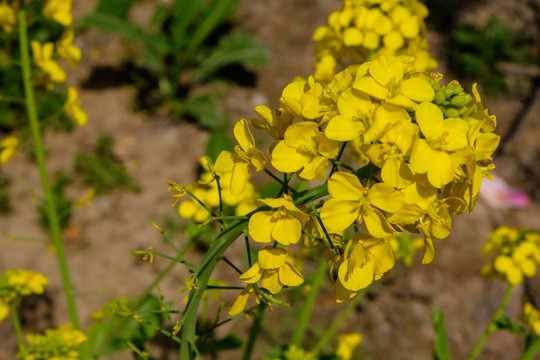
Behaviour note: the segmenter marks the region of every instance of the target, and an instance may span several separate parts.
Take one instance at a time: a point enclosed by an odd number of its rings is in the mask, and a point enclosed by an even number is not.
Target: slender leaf
[[[241,33],[237,33],[231,36],[224,37],[210,55],[204,60],[200,64],[193,77],[193,83],[199,83],[204,81],[214,73],[223,67],[234,64],[248,65],[249,64],[263,64],[267,62],[268,56],[268,52],[266,47],[256,41],[254,37]]]
[[[188,29],[193,23],[200,12],[204,4],[204,1],[198,0],[174,0],[174,8],[172,16],[172,24],[171,26],[172,38],[175,50],[179,51],[179,50],[183,49],[190,39],[188,35]]]
[[[204,126],[210,129],[216,129],[223,130],[228,126],[229,122],[227,115],[216,107],[212,96],[208,95],[203,95],[196,98],[190,99],[187,100],[184,105],[184,112],[194,117],[200,125]]]
[[[136,0],[100,0],[96,8],[96,12],[105,13],[111,14],[121,18],[126,19],[130,8],[134,4]]]
[[[93,26],[103,31],[109,32],[120,36],[128,40],[139,41],[143,38],[144,34],[142,30],[138,25],[120,17],[112,14],[96,11],[81,19],[82,26]]]
[[[445,327],[445,321],[444,314],[441,310],[436,308],[432,312],[432,320],[434,327],[435,332],[434,353],[434,360],[450,360],[451,357],[447,341],[447,337]]]
[[[194,34],[187,47],[188,54],[195,52],[198,48],[215,29],[223,23],[223,21],[229,17],[239,0],[213,0],[207,12],[205,12],[205,16],[201,23]]]

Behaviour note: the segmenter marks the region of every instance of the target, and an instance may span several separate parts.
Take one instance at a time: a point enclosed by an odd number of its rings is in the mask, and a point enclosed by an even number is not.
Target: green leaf
[[[186,45],[191,40],[191,36],[188,36],[188,30],[201,10],[204,4],[204,1],[183,0],[176,0],[174,3],[174,8],[172,16],[172,21],[171,30],[174,47],[176,51],[183,49]]]
[[[528,331],[519,324],[513,321],[507,317],[505,316],[501,316],[495,323],[499,330],[500,329],[505,329],[509,331],[515,335],[521,337],[525,337],[528,335]]]
[[[434,353],[434,360],[450,360],[451,358],[450,352],[448,347],[447,338],[445,327],[445,322],[444,313],[439,309],[437,308],[432,311],[432,320],[434,327],[435,332]]]
[[[215,29],[223,23],[223,21],[229,17],[239,0],[215,0],[211,2],[209,9],[205,13],[204,18],[197,28],[197,29],[187,46],[188,55],[197,51],[197,49]]]
[[[153,338],[162,324],[165,317],[161,312],[161,304],[159,299],[149,294],[142,302],[135,312],[143,317],[143,323],[137,322],[131,315],[127,317],[115,316],[110,320],[99,323],[95,323],[90,326],[87,332],[88,336],[88,348],[92,357],[98,357],[107,356],[129,348],[128,341],[137,344],[141,344]],[[130,302],[130,309],[135,304],[136,300]]]
[[[171,11],[170,6],[169,6],[165,4],[160,4],[158,5],[157,5],[156,9],[153,14],[149,24],[151,33],[158,33],[162,28],[163,24],[165,21],[169,16]]]
[[[143,38],[144,34],[141,28],[137,25],[121,17],[105,12],[96,11],[81,19],[82,26],[92,26],[104,31],[118,35],[128,40],[139,41]]]
[[[126,19],[130,8],[137,0],[100,0],[96,8],[96,11],[110,14],[122,18]]]
[[[212,95],[203,95],[192,99],[188,99],[183,105],[184,113],[193,116],[199,124],[213,130],[227,128],[229,124],[228,116],[223,112],[216,108]]]
[[[215,47],[210,55],[204,60],[200,64],[193,76],[193,82],[198,83],[202,82],[223,67],[234,64],[246,65],[251,64],[258,65],[265,64],[268,59],[268,49],[263,45],[258,43],[254,37],[240,32],[230,36],[223,37],[219,44]]]
[[[218,156],[223,150],[234,151],[234,147],[233,143],[229,137],[225,133],[221,131],[211,132],[209,139],[207,143],[206,153],[214,162]]]

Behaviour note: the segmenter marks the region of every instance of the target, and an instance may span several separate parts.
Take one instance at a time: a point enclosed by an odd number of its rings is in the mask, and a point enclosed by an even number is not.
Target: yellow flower
[[[66,103],[64,105],[64,110],[66,114],[74,119],[79,126],[83,126],[87,123],[88,119],[88,115],[80,107],[80,102],[78,98],[78,93],[75,88],[70,86],[68,90]]]
[[[6,163],[12,158],[16,155],[19,143],[19,141],[17,137],[10,135],[5,138],[1,141],[0,142],[0,163]]]
[[[253,168],[258,172],[264,171],[266,163],[266,158],[262,152],[256,148],[254,139],[249,127],[246,119],[241,119],[234,127],[234,134],[238,144],[235,148],[236,154],[226,151],[222,151],[216,160],[215,171],[223,173],[232,171],[232,176],[230,182],[230,190],[233,195],[239,195],[244,191],[246,183],[248,179],[248,171]]]
[[[537,336],[540,335],[540,312],[529,302],[525,302],[523,310],[523,321]]]
[[[56,49],[59,57],[65,59],[74,69],[77,65],[81,58],[81,50],[77,46],[73,45],[74,35],[74,30],[67,30],[62,34],[62,38],[56,43]]]
[[[272,152],[272,164],[278,171],[290,173],[291,172],[298,172],[297,174],[301,179],[308,180],[312,180],[325,169],[329,159],[334,158],[338,155],[339,151],[338,142],[328,139],[318,128],[318,124],[310,121],[295,123],[288,127],[284,136],[284,140],[280,141],[275,147]]]
[[[79,359],[79,354],[78,349],[79,345],[87,340],[86,335],[80,331],[73,329],[72,324],[63,324],[57,329],[49,329],[45,330],[45,334],[27,334],[26,339],[28,344],[28,348],[22,350],[17,357],[23,360],[43,360],[47,359],[62,360],[75,360]]]
[[[390,185],[383,183],[378,183],[373,185],[369,188],[364,188],[357,177],[352,174],[341,172],[336,172],[328,181],[328,190],[332,198],[326,201],[321,210],[321,217],[328,230],[334,232],[340,232],[344,230],[355,221],[364,222],[369,233],[376,238],[384,238],[396,232],[389,222],[383,211],[391,213],[398,211],[402,207],[403,197],[401,192],[396,190]]]
[[[295,118],[300,118],[304,120],[314,120],[321,116],[327,108],[321,103],[320,98],[323,92],[323,86],[312,77],[311,75],[307,80],[300,80],[294,81],[285,87],[280,98],[280,107]]]
[[[0,303],[0,322],[4,321],[7,317],[9,314],[9,307],[2,303]]]
[[[519,230],[508,227],[500,227],[491,234],[488,241],[484,246],[482,250],[484,257],[493,252],[498,253],[489,265],[485,265],[482,269],[482,274],[488,278],[497,277],[502,279],[512,285],[516,285],[523,282],[524,276],[533,277],[536,273],[538,264],[540,263],[540,234],[529,230]]]
[[[268,243],[272,241],[276,241],[285,246],[297,243],[301,236],[302,225],[300,221],[307,222],[310,218],[308,215],[296,207],[289,195],[284,194],[282,198],[273,199],[271,198],[258,200],[259,203],[278,209],[274,211],[259,211],[252,215],[249,221],[248,228],[249,233],[253,240],[260,243]]]
[[[344,334],[339,334],[337,338],[338,345],[337,347],[336,354],[344,360],[348,360],[352,359],[354,350],[360,343],[362,338],[359,333],[346,333]]]
[[[404,73],[406,73],[410,63],[414,59],[405,57],[395,57],[381,56],[370,63],[368,72],[363,74],[359,72],[355,81],[352,87],[376,99],[385,101],[392,104],[410,109],[414,109],[419,102],[425,102],[433,100],[435,92],[429,83],[424,79],[420,77],[411,77],[404,80]]]
[[[16,22],[15,12],[13,8],[4,0],[0,3],[0,25],[5,32],[8,33],[12,32],[15,26]]]
[[[64,83],[66,80],[66,73],[52,57],[54,49],[54,43],[48,42],[42,45],[39,41],[34,40],[31,42],[31,46],[34,58],[33,60],[35,65],[39,67],[48,77],[52,82],[59,83]]]
[[[414,174],[422,174],[426,173],[430,184],[437,188],[441,188],[445,185],[451,182],[459,164],[453,156],[452,158],[452,153],[462,149],[468,145],[468,140],[467,135],[469,127],[465,121],[460,118],[456,118],[444,119],[443,115],[439,107],[431,103],[424,102],[417,107],[416,112],[416,119],[421,131],[425,138],[417,140],[413,147],[410,159],[410,165]]]
[[[383,239],[374,238],[368,234],[355,233],[353,240],[349,241],[344,253],[342,261],[339,265],[337,276],[337,284],[341,290],[337,292],[336,301],[341,302],[351,297],[360,290],[368,286],[374,281],[379,279],[388,271],[393,268],[395,261],[390,241],[394,236]],[[352,251],[348,250],[352,247]]]
[[[73,21],[73,18],[71,14],[72,2],[74,0],[46,0],[43,10],[43,15],[47,18],[52,19],[57,22],[66,27],[71,25]]]
[[[266,129],[273,139],[277,141],[283,139],[286,129],[291,125],[293,120],[293,116],[287,112],[278,110],[276,113],[276,117],[272,116],[272,111],[266,106],[260,105],[255,107],[255,111],[263,118],[264,122],[262,122],[256,119],[252,119],[252,127],[259,129]]]
[[[240,276],[240,280],[248,284],[254,284],[262,279],[261,285],[273,294],[277,294],[285,286],[298,286],[303,283],[304,279],[302,275],[294,266],[289,258],[287,250],[280,248],[275,248],[268,246],[258,252],[258,261],[244,273]]]
[[[256,285],[252,284],[248,284],[240,293],[235,300],[228,313],[232,316],[239,314],[244,310],[250,295],[255,292]],[[255,300],[259,303],[259,298],[256,294]]]

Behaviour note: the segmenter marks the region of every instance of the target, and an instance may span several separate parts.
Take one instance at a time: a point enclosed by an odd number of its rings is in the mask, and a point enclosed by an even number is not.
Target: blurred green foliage
[[[500,64],[506,62],[521,64],[529,63],[533,61],[527,50],[533,40],[531,36],[524,31],[514,32],[500,19],[493,17],[482,28],[472,25],[468,25],[457,28],[452,31],[443,50],[451,70],[461,78],[473,79],[481,82],[484,90],[489,93],[508,90],[508,86],[504,76],[500,69]]]
[[[100,0],[94,12],[85,17],[79,25],[83,27],[91,26],[119,36],[126,40],[135,48],[141,50],[143,59],[135,63],[127,64],[124,68],[132,82],[139,88],[138,106],[148,110],[153,110],[165,106],[172,111],[173,118],[191,118],[216,134],[228,128],[229,122],[227,115],[217,107],[217,91],[208,85],[218,79],[239,80],[242,75],[234,76],[238,73],[246,75],[244,66],[265,64],[267,57],[267,49],[256,41],[254,37],[233,28],[231,21],[239,0],[220,0],[208,1],[178,0],[157,4],[147,27],[137,24],[129,20],[128,13],[137,0]],[[224,140],[216,137],[217,141]]]
[[[141,190],[139,186],[135,184],[121,160],[116,157],[113,152],[113,138],[106,135],[98,135],[95,147],[90,153],[76,153],[74,163],[75,171],[82,175],[84,184],[90,187],[94,188],[96,195],[113,189],[126,190],[137,192]]]
[[[0,172],[0,214],[4,214],[9,213],[12,209],[9,194],[10,179],[4,175]]]

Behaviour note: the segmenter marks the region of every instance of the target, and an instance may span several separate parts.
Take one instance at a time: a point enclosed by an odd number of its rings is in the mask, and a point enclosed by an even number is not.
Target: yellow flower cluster
[[[266,122],[255,122],[255,127],[266,130],[277,142],[271,145],[271,164],[281,172],[296,172],[300,179],[310,180],[325,173],[330,162],[338,162],[339,142],[347,143],[360,160],[358,169],[347,166],[348,172],[336,172],[328,179],[328,191],[332,197],[321,206],[321,218],[332,239],[324,243],[320,226],[314,225],[314,213],[295,205],[293,196],[285,194],[278,198],[258,199],[266,207],[250,216],[248,229],[252,240],[261,243],[274,242],[283,246],[298,243],[303,230],[335,251],[328,256],[332,275],[336,282],[336,299],[342,301],[349,298],[393,267],[394,261],[391,244],[399,230],[424,231],[427,248],[425,262],[433,258],[433,238],[444,238],[450,233],[451,215],[473,208],[477,197],[479,182],[489,171],[478,166],[476,162],[488,160],[499,139],[489,131],[494,127],[494,121],[481,106],[478,95],[466,95],[457,84],[447,87],[438,86],[438,78],[418,74],[410,65],[411,59],[382,57],[374,62],[351,68],[337,75],[331,84],[323,85],[311,79],[293,82],[283,91],[276,117],[264,106],[256,109]],[[303,277],[290,260],[289,252],[283,248],[267,247],[259,251],[259,260],[239,278],[248,284],[234,303],[229,313],[236,314],[242,311],[250,294],[262,298],[256,282],[272,294],[276,294],[285,286],[295,286],[303,283]],[[242,120],[234,128],[239,145],[235,154],[223,152],[215,166],[233,173],[231,186],[246,183],[248,169],[263,170],[267,158],[256,148],[246,121]],[[364,223],[366,227],[346,238],[342,236],[350,225]],[[488,137],[493,141],[480,147],[478,139]],[[366,167],[371,175],[363,179],[361,174]],[[452,101],[455,96],[462,96],[468,101]],[[445,119],[443,114],[451,114],[455,117]],[[235,191],[242,192],[243,184]]]
[[[260,250],[258,262],[239,277],[249,286],[242,294],[242,306],[249,294],[255,292],[258,297],[256,283],[261,280],[261,286],[274,295],[283,287],[301,283],[303,279],[297,269],[288,260],[288,250],[283,248],[297,243],[303,234],[327,248],[331,276],[336,282],[336,300],[340,302],[350,298],[391,269],[395,261],[391,245],[400,231],[423,233],[425,246],[424,263],[432,261],[434,254],[433,240],[445,238],[451,233],[452,215],[472,210],[475,205],[482,180],[493,166],[486,164],[499,143],[499,137],[493,133],[496,119],[484,109],[475,86],[472,95],[464,92],[456,81],[444,86],[438,84],[442,76],[418,72],[411,57],[380,56],[373,61],[350,67],[334,76],[330,83],[317,82],[312,75],[306,80],[295,81],[284,88],[275,117],[267,107],[258,107],[257,111],[265,121],[254,122],[254,127],[266,130],[275,141],[270,147],[271,163],[276,170],[285,173],[296,173],[299,179],[308,181],[327,176],[327,188],[330,198],[318,204],[298,203],[299,193],[290,188],[279,197],[257,200],[262,207],[250,216],[248,230],[254,242],[278,244],[278,248]],[[244,184],[249,168],[262,172],[267,159],[256,147],[246,122],[242,120],[237,126],[242,129],[243,137],[236,136],[239,143],[235,154],[223,152],[216,164],[225,157],[235,183]],[[234,306],[233,313],[239,313],[239,306]]]
[[[354,64],[359,64],[367,60],[373,59],[381,55],[406,55],[415,57],[415,68],[420,71],[427,71],[435,69],[438,65],[436,60],[431,57],[427,51],[426,30],[424,20],[428,14],[427,8],[419,0],[344,0],[342,7],[339,11],[333,12],[328,19],[328,25],[317,28],[312,37],[315,44],[315,52],[317,63],[314,78],[320,81],[331,81],[337,65],[347,63],[347,57]]]
[[[525,324],[532,330],[535,335],[540,336],[540,312],[529,302],[525,302],[523,310],[523,315],[522,319]]]
[[[512,285],[516,285],[523,282],[525,276],[532,277],[536,274],[538,264],[540,263],[540,234],[531,230],[519,230],[511,227],[501,226],[491,233],[488,240],[482,249],[482,254],[487,257],[494,253],[495,255],[491,262],[483,267],[481,271],[484,276],[488,278],[498,278]]]
[[[199,181],[193,182],[187,185],[186,189],[190,191],[193,196],[189,199],[180,202],[177,209],[179,214],[182,218],[191,219],[199,223],[205,222],[211,215],[209,211],[201,205],[201,201],[210,209],[218,209],[220,202],[220,189],[221,191],[221,201],[225,206],[235,207],[235,215],[244,215],[252,211],[256,208],[255,203],[256,197],[258,196],[253,185],[247,177],[247,168],[246,171],[246,177],[243,181],[243,191],[239,194],[232,194],[231,181],[233,175],[233,171],[221,171],[217,166],[211,168],[208,157],[201,157],[200,163],[204,171],[201,175]],[[219,187],[217,182],[215,177],[219,177]]]
[[[7,269],[0,278],[0,321],[2,321],[8,316],[8,306],[11,304],[16,304],[22,297],[34,294],[42,294],[44,291],[44,287],[48,284],[48,279],[43,274],[34,272],[27,270],[23,270]]]
[[[18,353],[18,359],[25,360],[80,360],[78,346],[87,340],[86,335],[80,331],[73,328],[72,324],[65,324],[56,329],[49,329],[45,330],[45,334],[27,334],[26,339],[28,344],[27,348]]]
[[[15,10],[4,0],[0,1],[0,27],[7,33],[11,33],[14,29],[16,23]]]

